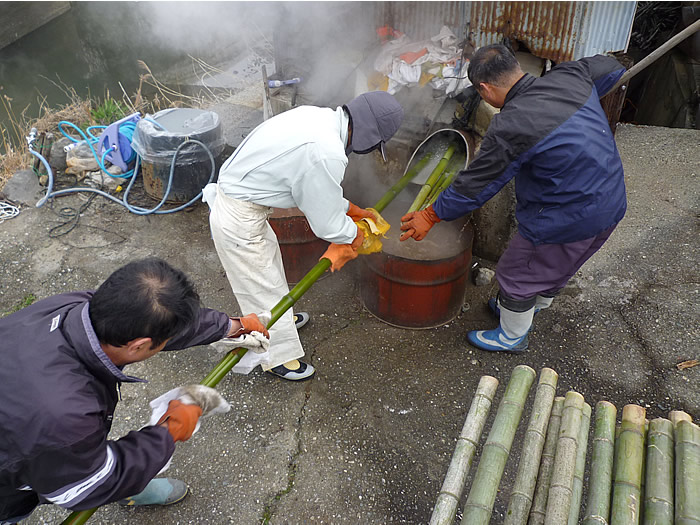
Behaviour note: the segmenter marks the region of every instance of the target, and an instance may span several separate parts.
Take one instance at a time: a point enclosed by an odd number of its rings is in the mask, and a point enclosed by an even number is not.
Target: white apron
[[[215,184],[210,184],[205,199],[211,207],[210,226],[215,247],[240,308],[242,315],[270,310],[289,292],[277,238],[267,220],[273,208],[235,199],[225,195]],[[232,370],[238,373],[247,374],[259,365],[266,370],[302,357],[304,353],[294,322],[293,311],[291,307],[270,329],[270,351],[260,354],[248,351]]]

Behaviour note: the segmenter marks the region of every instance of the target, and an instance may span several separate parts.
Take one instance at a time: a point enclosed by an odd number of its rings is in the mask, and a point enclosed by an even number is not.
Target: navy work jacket
[[[622,163],[606,116],[598,99],[607,93],[626,70],[614,58],[598,55],[560,64],[539,79],[526,73],[509,91],[499,114],[494,116],[477,155],[467,168],[459,173],[452,185],[440,195],[434,205],[435,212],[442,220],[454,220],[480,207],[514,177],[517,203],[516,212],[519,233],[534,244],[561,244],[583,240],[597,235],[620,221],[626,212],[626,196]]]

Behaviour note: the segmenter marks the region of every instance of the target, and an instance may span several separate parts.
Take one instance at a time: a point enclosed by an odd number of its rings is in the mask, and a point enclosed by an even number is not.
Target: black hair
[[[492,44],[478,49],[472,56],[468,70],[468,75],[469,79],[474,86],[478,88],[481,83],[488,83],[501,87],[511,73],[520,72],[520,66],[517,60],[511,51],[505,46],[501,44]]]
[[[100,342],[121,347],[130,341],[143,337],[151,337],[153,346],[159,345],[168,339],[190,328],[198,319],[200,307],[200,299],[192,283],[184,273],[158,258],[149,258],[129,263],[112,273],[96,291],[90,301],[89,312],[92,325]]]

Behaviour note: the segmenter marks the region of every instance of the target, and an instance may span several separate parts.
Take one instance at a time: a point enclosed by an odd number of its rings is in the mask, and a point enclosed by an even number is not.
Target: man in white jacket
[[[332,261],[331,271],[337,271],[348,261],[356,257],[364,236],[354,222],[373,215],[344,199],[341,185],[350,153],[368,153],[378,148],[384,157],[384,143],[394,135],[403,120],[403,109],[393,96],[384,91],[363,93],[344,106],[335,109],[310,106],[301,106],[275,116],[254,129],[221,168],[217,184],[209,184],[203,193],[211,208],[210,225],[215,246],[241,310],[246,311],[267,311],[289,292],[277,239],[267,220],[273,208],[299,208],[305,215],[315,236],[332,243],[323,256]],[[294,313],[290,308],[270,330],[270,350],[263,354],[248,352],[234,368],[236,372],[247,374],[257,366],[287,380],[309,379],[315,372],[314,367],[299,360],[304,354],[294,321]]]

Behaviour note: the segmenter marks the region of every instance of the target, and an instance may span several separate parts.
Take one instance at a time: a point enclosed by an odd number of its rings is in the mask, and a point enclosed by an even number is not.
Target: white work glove
[[[218,352],[227,352],[237,348],[245,348],[261,354],[269,351],[270,340],[261,333],[256,331],[236,337],[229,338],[229,337],[224,338],[211,344]],[[263,325],[267,326],[271,319],[271,312],[268,311],[258,314],[258,318]]]
[[[192,384],[175,388],[158,397],[150,402],[152,413],[149,422],[149,426],[155,426],[168,409],[169,402],[176,399],[185,404],[197,404],[202,410],[202,417],[209,415],[220,413],[226,413],[231,409],[231,405],[224,399],[218,391],[213,388],[198,384]],[[172,456],[167,463],[158,474],[163,472],[168,469],[172,460]],[[194,428],[193,434],[197,432],[200,427],[201,417]]]
[[[245,348],[253,351],[256,353],[264,353],[268,351],[270,342],[262,333],[254,331],[234,338],[225,338],[210,344],[218,352],[227,352],[237,348]]]

